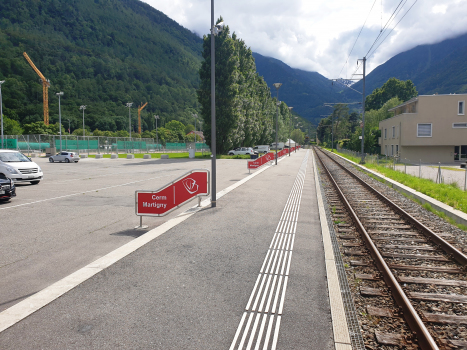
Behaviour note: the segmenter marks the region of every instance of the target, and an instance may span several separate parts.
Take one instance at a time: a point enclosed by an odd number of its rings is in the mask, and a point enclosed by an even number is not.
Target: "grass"
[[[465,213],[467,213],[467,193],[458,187],[457,183],[447,184],[438,184],[432,181],[432,180],[420,178],[394,170],[393,169],[371,163],[366,163],[363,166],[379,173],[408,187],[424,194]],[[422,206],[427,210],[442,218],[457,227],[467,232],[467,226],[457,223],[451,218],[444,213],[436,210],[426,203]],[[353,161],[359,164],[360,158],[358,158],[335,151],[333,152],[345,158]],[[410,196],[405,196],[420,204],[422,204]],[[373,175],[369,174],[373,178],[377,178]],[[376,179],[382,182],[385,180]]]
[[[150,153],[152,159],[160,159],[162,154],[168,154],[170,159],[178,159],[189,158],[189,152],[180,152],[178,153]],[[217,155],[217,159],[250,159],[250,155],[238,155],[234,156],[224,155]],[[200,159],[208,159],[212,158],[210,153],[195,152],[195,158]],[[141,159],[143,158],[144,154],[150,154],[148,153],[135,153],[134,156]],[[126,153],[119,153],[118,158],[126,159],[127,155]],[[111,158],[111,154],[104,154],[102,158]],[[89,155],[89,158],[95,158],[95,155]]]

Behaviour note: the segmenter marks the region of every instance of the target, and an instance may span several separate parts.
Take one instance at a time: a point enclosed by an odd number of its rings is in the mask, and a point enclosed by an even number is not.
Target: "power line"
[[[383,34],[384,32],[387,28],[390,23],[394,19],[397,14],[396,13],[399,8],[399,6],[402,10],[401,4],[407,2],[407,0],[401,0],[396,8],[386,23],[384,27],[380,32],[370,48],[365,56],[366,57],[378,40]]]
[[[402,20],[408,13],[418,0],[415,0],[414,2],[404,15],[401,18],[391,30],[371,53],[368,57],[369,57],[375,53],[376,51],[386,39],[392,32],[394,29]]]
[[[375,0],[368,14],[366,19],[365,20],[364,24],[363,24],[357,37],[347,58],[346,61],[340,71],[339,75],[339,77],[342,72],[343,69],[348,62],[348,61],[353,50],[360,35],[367,21],[376,2],[376,0]]]

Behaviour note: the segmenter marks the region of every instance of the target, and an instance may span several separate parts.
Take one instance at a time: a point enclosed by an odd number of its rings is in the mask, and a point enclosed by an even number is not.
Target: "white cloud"
[[[217,0],[215,4],[215,19],[221,15],[232,31],[236,32],[255,52],[276,58],[295,68],[318,72],[330,78],[336,78],[342,70],[341,76],[345,76],[346,70],[350,74],[356,67],[356,59],[366,55],[380,31],[396,8],[401,0],[385,0],[381,1],[369,0],[311,0],[254,0],[221,1]],[[435,0],[418,1],[374,54],[368,58],[368,72],[393,56],[421,44],[435,43],[467,32],[467,0],[446,0],[441,4]],[[201,35],[208,33],[210,25],[211,2],[207,0],[143,0],[187,28]],[[366,24],[349,59],[348,67],[343,65],[370,9],[375,4]],[[389,27],[393,27],[416,0],[404,0],[401,11]]]

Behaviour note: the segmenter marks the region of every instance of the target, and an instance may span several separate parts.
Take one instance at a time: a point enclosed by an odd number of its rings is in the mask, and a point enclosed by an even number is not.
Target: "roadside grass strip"
[[[415,190],[450,206],[467,214],[467,192],[464,191],[457,186],[452,184],[438,184],[428,179],[419,178],[415,176],[374,164],[370,163],[367,163],[362,166],[375,171],[389,178]],[[359,163],[360,159],[335,151],[333,152],[345,158],[353,161]]]
[[[230,350],[238,349],[257,350],[276,349],[283,310],[294,244],[296,230],[308,159],[308,150],[296,178],[282,214],[260,271],[232,342]]]

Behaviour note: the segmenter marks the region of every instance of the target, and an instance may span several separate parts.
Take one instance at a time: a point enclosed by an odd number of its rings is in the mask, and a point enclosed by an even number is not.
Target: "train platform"
[[[307,149],[282,158],[277,166],[265,166],[231,188],[220,192],[216,209],[207,205],[200,210],[190,210],[139,237],[48,289],[34,295],[0,314],[0,349],[165,349],[290,349],[351,350],[350,339],[324,207],[319,187],[313,153]]]

